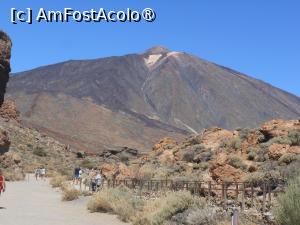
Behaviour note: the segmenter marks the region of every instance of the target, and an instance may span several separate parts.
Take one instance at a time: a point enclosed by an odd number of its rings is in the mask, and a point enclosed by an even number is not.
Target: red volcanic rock
[[[132,177],[132,174],[128,167],[124,164],[123,163],[119,163],[114,165],[110,164],[104,164],[101,166],[101,170],[103,174],[107,179],[111,179],[122,180],[126,178]]]
[[[288,153],[300,154],[300,146],[293,146],[288,149]]]
[[[201,141],[201,144],[207,148],[215,149],[218,148],[222,140],[226,139],[226,138],[230,139],[230,138],[234,137],[234,133],[231,131],[230,131],[216,127],[212,128],[211,128],[204,131]]]
[[[242,171],[231,166],[227,164],[226,165],[217,167],[211,169],[211,176],[213,180],[220,181],[228,181],[226,180],[232,181],[241,182],[245,179],[245,175],[247,175]]]
[[[268,154],[271,159],[277,160],[283,155],[288,152],[288,151],[290,147],[289,145],[279,144],[275,143],[270,146],[269,145]]]
[[[264,134],[266,134],[272,137],[281,136],[287,135],[289,131],[294,130],[300,129],[300,121],[298,120],[272,120],[270,121],[265,123],[261,126],[260,131]]]
[[[178,144],[176,143],[177,142],[172,139],[168,137],[162,139],[158,142],[160,143],[155,144],[153,148],[152,149],[153,151],[162,150],[168,149],[173,146]]]

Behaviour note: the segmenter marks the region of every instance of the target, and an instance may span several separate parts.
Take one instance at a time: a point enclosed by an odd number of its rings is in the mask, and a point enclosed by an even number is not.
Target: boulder
[[[216,165],[221,166],[225,165],[227,161],[228,157],[228,155],[222,152],[220,153],[216,156],[215,163]]]
[[[234,137],[234,132],[229,131],[221,128],[216,127],[205,130],[203,133],[201,143],[205,148],[209,148],[213,150],[217,149],[219,146],[222,140],[227,139],[229,139]]]
[[[300,154],[300,146],[293,146],[288,149],[288,153]]]
[[[231,181],[240,182],[244,181],[246,174],[242,171],[239,169],[237,169],[227,164],[223,166],[212,167],[210,171],[211,171],[211,175],[212,179],[218,182],[223,181]]]
[[[274,160],[278,160],[281,156],[288,152],[288,151],[290,147],[289,145],[281,144],[273,143],[275,144],[270,145],[268,149],[268,154],[270,158]]]
[[[280,136],[284,136],[288,135],[289,131],[293,130],[297,130],[300,129],[300,121],[298,120],[272,120],[270,121],[265,123],[261,126],[260,131],[266,136],[270,138]]]
[[[106,163],[101,166],[101,170],[103,174],[107,179],[111,179],[122,180],[126,178],[132,177],[132,174],[130,170],[126,165],[122,163],[114,164],[115,165]]]

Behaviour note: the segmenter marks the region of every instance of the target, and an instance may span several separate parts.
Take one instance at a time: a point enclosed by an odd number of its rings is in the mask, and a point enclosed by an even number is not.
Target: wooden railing
[[[160,180],[149,180],[127,179],[122,180],[109,180],[105,181],[104,186],[111,187],[116,187],[122,185],[135,190],[142,194],[146,192],[150,193],[153,192],[186,190],[195,195],[211,198],[215,198],[221,200],[226,205],[231,202],[242,209],[246,208],[246,202],[248,207],[254,207],[257,199],[260,199],[261,205],[261,210],[265,211],[267,207],[271,205],[273,199],[278,193],[282,191],[285,183],[282,181],[277,181],[256,183],[244,182],[219,182],[189,181]]]

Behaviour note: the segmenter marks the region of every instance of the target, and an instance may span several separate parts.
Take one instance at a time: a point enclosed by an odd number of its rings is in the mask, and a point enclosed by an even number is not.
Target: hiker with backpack
[[[80,182],[82,171],[80,167],[76,167],[74,170],[74,181],[75,185],[80,183]]]
[[[5,192],[6,188],[5,178],[1,169],[0,170],[0,196],[2,192]]]

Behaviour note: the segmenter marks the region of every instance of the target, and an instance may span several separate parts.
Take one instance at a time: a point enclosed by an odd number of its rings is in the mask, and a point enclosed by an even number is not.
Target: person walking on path
[[[35,177],[37,181],[40,176],[40,168],[36,168],[35,171]]]
[[[1,169],[0,170],[0,196],[2,192],[5,192],[6,187],[5,178]]]
[[[44,167],[43,166],[40,170],[40,175],[42,180],[45,180],[46,174],[46,168]]]

